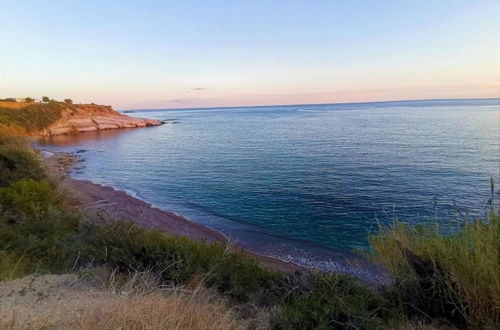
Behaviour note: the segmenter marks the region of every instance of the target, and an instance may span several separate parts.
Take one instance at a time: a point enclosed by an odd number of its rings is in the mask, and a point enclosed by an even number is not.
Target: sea
[[[46,138],[37,142],[44,148],[77,153],[83,157],[85,167],[72,171],[72,176],[121,189],[160,208],[170,210],[223,233],[235,243],[254,252],[332,271],[351,272],[352,255],[369,251],[368,236],[397,221],[413,224],[440,224],[443,231],[453,231],[465,222],[484,217],[487,212],[499,209],[500,191],[500,99],[467,99],[295,105],[190,109],[142,109],[122,111],[128,115],[163,120],[165,125],[140,129],[104,131],[77,135]]]

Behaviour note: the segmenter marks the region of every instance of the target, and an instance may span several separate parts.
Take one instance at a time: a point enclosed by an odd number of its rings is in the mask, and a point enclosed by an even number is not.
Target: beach
[[[267,268],[277,271],[292,272],[305,269],[306,268],[293,263],[251,252],[231,243],[227,237],[217,231],[201,225],[175,213],[157,208],[146,202],[114,188],[84,180],[76,180],[66,173],[78,163],[79,158],[74,155],[65,152],[41,151],[42,157],[53,179],[59,181],[61,193],[69,197],[73,204],[81,210],[90,221],[114,221],[118,220],[129,221],[139,226],[160,231],[169,235],[184,237],[209,244],[214,243],[228,244],[229,249],[234,252],[240,252],[256,260]]]

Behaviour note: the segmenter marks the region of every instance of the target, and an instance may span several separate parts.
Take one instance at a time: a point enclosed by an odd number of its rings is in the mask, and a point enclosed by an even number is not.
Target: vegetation
[[[277,323],[274,327],[282,329],[369,329],[387,327],[388,320],[396,320],[400,317],[398,305],[392,303],[384,292],[369,287],[350,277],[341,275],[329,275],[321,273],[317,273],[308,278],[308,289],[293,290],[290,295],[285,301]]]
[[[165,296],[156,290],[125,300],[116,299],[102,305],[102,312],[88,311],[70,325],[58,319],[59,325],[75,328],[140,328],[139,323],[152,328],[160,324],[177,324],[206,319],[206,327],[226,320],[230,329],[246,323],[250,328],[250,315],[265,314],[266,326],[278,329],[368,329],[397,327],[407,319],[417,323],[443,321],[457,327],[492,328],[498,325],[500,228],[498,215],[492,215],[488,221],[469,223],[452,235],[443,236],[438,227],[410,227],[399,222],[390,228],[383,228],[378,235],[371,237],[374,257],[392,273],[395,285],[384,288],[374,288],[347,276],[326,274],[318,272],[278,273],[264,268],[242,254],[230,252],[223,244],[204,244],[146,229],[121,221],[88,222],[57,193],[57,185],[45,177],[36,153],[19,138],[0,137],[0,279],[10,279],[33,273],[59,273],[103,268],[112,270],[113,276],[130,278],[131,274],[152,273],[158,286],[186,287],[192,296]],[[198,288],[209,288],[217,298],[212,306],[206,301],[199,304]],[[193,319],[184,318],[180,311],[192,313]],[[229,312],[229,305],[237,307],[237,315]],[[159,313],[158,306],[173,313]]]
[[[265,290],[270,288],[281,279],[280,274],[270,272],[259,266],[256,262],[241,255],[227,252],[224,245],[220,244],[207,245],[191,241],[185,238],[167,236],[157,231],[147,230],[125,222],[112,222],[106,225],[84,224],[81,233],[82,250],[81,255],[84,263],[91,260],[96,264],[107,264],[124,271],[151,269],[160,273],[163,281],[168,283],[181,284],[189,282],[196,279],[204,281],[208,286],[215,288],[238,301],[244,302],[270,293]]]
[[[110,329],[146,329],[150,330],[177,329],[205,329],[209,330],[250,329],[263,329],[268,325],[269,313],[262,311],[251,317],[243,320],[225,299],[212,290],[208,290],[200,285],[192,289],[181,287],[167,287],[162,285],[152,272],[135,272],[125,277],[106,269],[94,268],[91,273],[76,278],[72,275],[31,277],[24,284],[15,286],[16,292],[27,292],[22,296],[16,296],[17,302],[3,309],[0,315],[0,329],[76,329],[81,330]],[[41,294],[47,297],[56,285],[63,290],[53,297],[45,298],[42,304],[33,304],[31,297]],[[31,313],[19,313],[27,303]],[[74,285],[64,285],[68,281],[72,281]]]
[[[62,102],[52,101],[46,101],[49,103],[30,103],[27,105],[19,108],[5,107],[0,102],[0,125],[8,126],[12,126],[16,128],[21,132],[18,133],[24,133],[35,132],[44,129],[57,120],[61,118],[62,112],[64,109],[71,105]]]
[[[4,186],[21,179],[40,179],[44,177],[43,171],[38,161],[37,156],[33,151],[27,148],[23,148],[23,144],[15,139],[9,139],[9,141],[15,145],[2,144],[2,140],[0,136],[0,186]]]
[[[17,257],[24,270],[35,271],[43,273],[63,269],[71,256],[71,234],[76,231],[78,224],[78,219],[69,213],[59,209],[60,202],[52,187],[45,181],[23,180],[14,183],[8,187],[0,188],[0,205],[2,205],[2,220],[0,224],[0,250],[4,251],[11,259]]]
[[[471,223],[466,223],[452,235],[443,235],[439,225],[412,227],[399,222],[388,228],[383,228],[379,234],[371,238],[372,249],[376,260],[386,266],[393,275],[407,313],[424,315],[430,318],[443,318],[455,326],[468,326],[472,328],[495,328],[500,322],[500,216],[492,213],[486,221],[477,220]]]

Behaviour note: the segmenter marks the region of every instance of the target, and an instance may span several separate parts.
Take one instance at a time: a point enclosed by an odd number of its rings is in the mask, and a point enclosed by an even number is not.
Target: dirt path
[[[87,283],[83,281],[79,280],[78,276],[73,274],[65,275],[50,275],[36,276],[32,275],[22,278],[10,281],[0,282],[0,327],[20,329],[27,328],[43,328],[44,324],[49,324],[51,320],[60,319],[71,314],[76,314],[92,310],[102,301],[105,294]]]

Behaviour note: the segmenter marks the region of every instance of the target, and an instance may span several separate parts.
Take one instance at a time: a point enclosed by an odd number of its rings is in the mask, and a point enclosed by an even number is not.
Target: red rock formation
[[[138,118],[131,117],[120,113],[113,110],[111,106],[93,105],[89,105],[85,104],[70,108],[64,110],[61,118],[42,131],[40,135],[62,135],[101,130],[124,128],[131,128],[151,126],[156,126],[162,124],[158,120]]]

